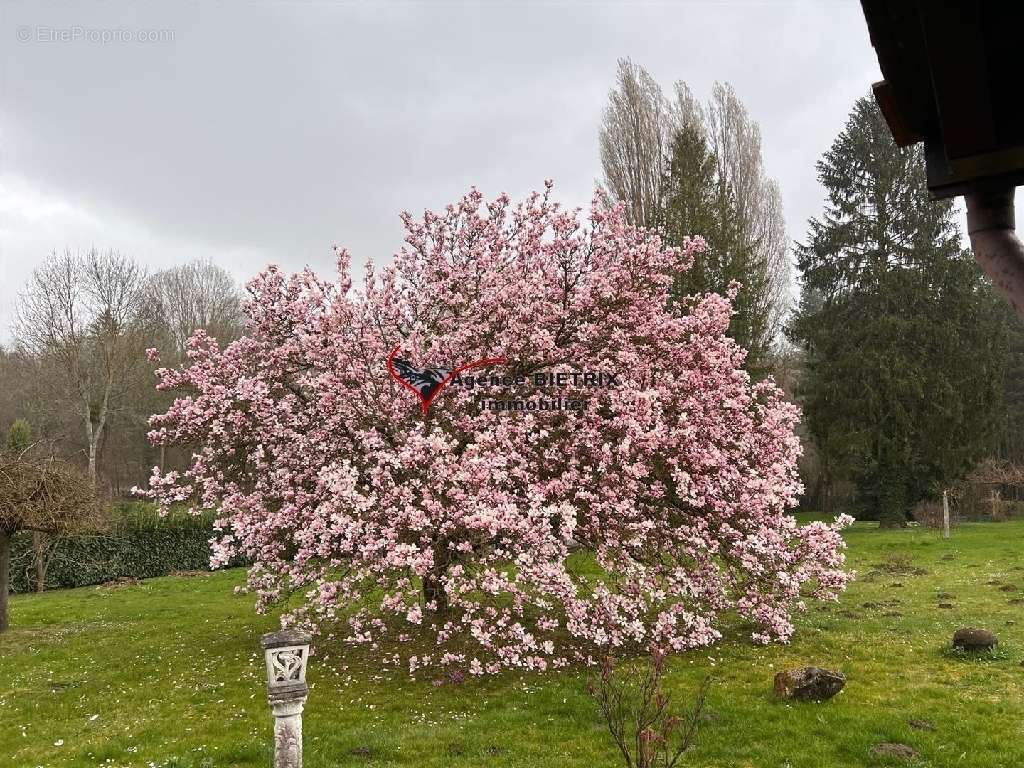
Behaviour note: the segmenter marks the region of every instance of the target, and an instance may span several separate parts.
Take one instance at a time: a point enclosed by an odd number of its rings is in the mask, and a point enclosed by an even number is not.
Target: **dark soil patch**
[[[880,757],[893,757],[904,760],[912,760],[919,756],[918,752],[908,745],[900,743],[883,743],[875,745],[871,748],[870,752],[873,756]]]
[[[928,571],[914,565],[911,556],[904,553],[895,553],[887,556],[882,562],[875,565],[878,570],[893,575],[912,575],[916,576],[927,575]]]

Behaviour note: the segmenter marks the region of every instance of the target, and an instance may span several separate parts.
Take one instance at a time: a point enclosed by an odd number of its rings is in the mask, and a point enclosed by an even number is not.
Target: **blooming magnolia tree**
[[[149,494],[165,505],[186,500],[219,511],[213,566],[242,554],[254,562],[248,578],[262,608],[299,591],[306,598],[285,622],[344,627],[351,642],[371,643],[416,631],[432,639],[432,651],[406,659],[411,668],[438,664],[479,674],[511,667],[542,669],[637,644],[684,649],[713,643],[722,613],[735,611],[750,621],[755,641],[785,640],[792,634],[791,612],[807,594],[832,599],[845,586],[840,521],[801,527],[785,512],[798,498],[796,411],[770,380],[754,384],[741,367],[745,353],[727,335],[730,300],[712,293],[670,308],[666,296],[674,274],[688,267],[704,243],[697,237],[680,249],[666,247],[653,233],[626,225],[621,209],[595,200],[587,220],[549,200],[551,182],[516,206],[504,195],[486,203],[475,189],[441,213],[403,214],[407,243],[380,275],[368,263],[363,289],[353,290],[349,255],[338,249],[339,279],[330,283],[308,270],[289,276],[272,266],[249,283],[248,334],[224,349],[199,330],[191,340],[187,367],[158,370],[160,388],[181,391],[167,413],[151,418],[154,445],[188,445],[195,452],[188,470],[152,476]],[[472,388],[450,383],[424,413],[414,395],[390,375],[388,361],[396,348],[412,365],[453,369],[477,359],[500,358]],[[583,376],[544,395],[587,400],[583,410],[481,411],[478,398],[536,397],[535,373],[608,373],[615,386],[596,387]]]

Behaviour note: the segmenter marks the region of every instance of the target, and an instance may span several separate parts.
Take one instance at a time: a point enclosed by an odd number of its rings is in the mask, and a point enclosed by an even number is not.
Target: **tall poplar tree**
[[[756,375],[765,372],[791,305],[789,255],[778,185],[767,174],[763,164],[760,129],[730,84],[716,82],[706,104],[700,104],[684,81],[676,81],[672,98],[668,98],[653,77],[641,66],[627,59],[619,61],[616,86],[611,90],[598,135],[605,188],[624,205],[629,222],[660,230],[670,244],[680,245],[686,236],[702,234],[712,247],[686,275],[679,275],[676,297],[713,291],[724,293],[734,279],[741,284],[729,333],[748,350],[746,367]]]
[[[811,220],[806,243],[796,247],[802,286],[801,305],[790,327],[793,338],[805,347],[806,365],[801,390],[807,426],[820,452],[825,483],[853,480],[857,513],[890,524],[903,524],[911,504],[955,478],[996,444],[1007,343],[1005,316],[961,240],[951,202],[930,200],[920,148],[897,148],[874,101],[867,96],[857,101],[846,125],[816,168],[829,197],[822,218]]]
[[[735,312],[729,332],[748,352],[746,367],[756,375],[764,373],[781,331],[783,319],[790,307],[788,250],[777,186],[764,172],[759,129],[730,85],[717,83],[705,108],[699,104],[683,81],[676,84],[676,124],[670,135],[662,180],[658,227],[669,243],[680,244],[687,235],[702,234],[710,246],[687,273],[680,275],[675,287],[676,296],[712,291],[725,293],[733,281],[741,284],[734,303]]]
[[[769,315],[758,300],[764,296],[765,273],[757,267],[755,246],[746,239],[737,213],[736,198],[731,186],[721,174],[702,126],[692,123],[680,127],[673,136],[664,181],[660,230],[669,243],[682,243],[685,237],[695,233],[701,234],[707,242],[707,250],[698,255],[692,267],[677,276],[672,292],[673,299],[678,300],[685,296],[713,291],[725,294],[733,280],[742,284],[733,305],[735,313],[730,326],[730,334],[748,351],[747,366],[759,373],[772,340],[768,331]]]

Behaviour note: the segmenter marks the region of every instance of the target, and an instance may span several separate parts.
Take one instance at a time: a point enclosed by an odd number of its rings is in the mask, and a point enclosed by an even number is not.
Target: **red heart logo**
[[[487,358],[474,361],[458,367],[453,370],[444,368],[419,368],[412,365],[411,361],[397,357],[400,347],[396,347],[386,361],[390,375],[402,385],[415,393],[420,400],[422,413],[426,415],[433,400],[450,381],[463,372],[475,368],[489,365],[506,363],[507,359],[503,357]]]

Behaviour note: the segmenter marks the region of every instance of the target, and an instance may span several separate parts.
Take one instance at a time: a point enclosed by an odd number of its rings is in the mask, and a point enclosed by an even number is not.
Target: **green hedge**
[[[209,569],[210,539],[214,534],[212,516],[194,516],[184,513],[176,513],[164,518],[158,517],[149,505],[134,503],[120,503],[113,509],[113,519],[108,530],[100,533],[76,535],[58,539],[50,556],[45,585],[47,589],[81,587],[126,578],[140,579],[166,575],[176,571]],[[35,573],[31,533],[22,532],[12,540],[11,589],[14,593],[35,591]]]

